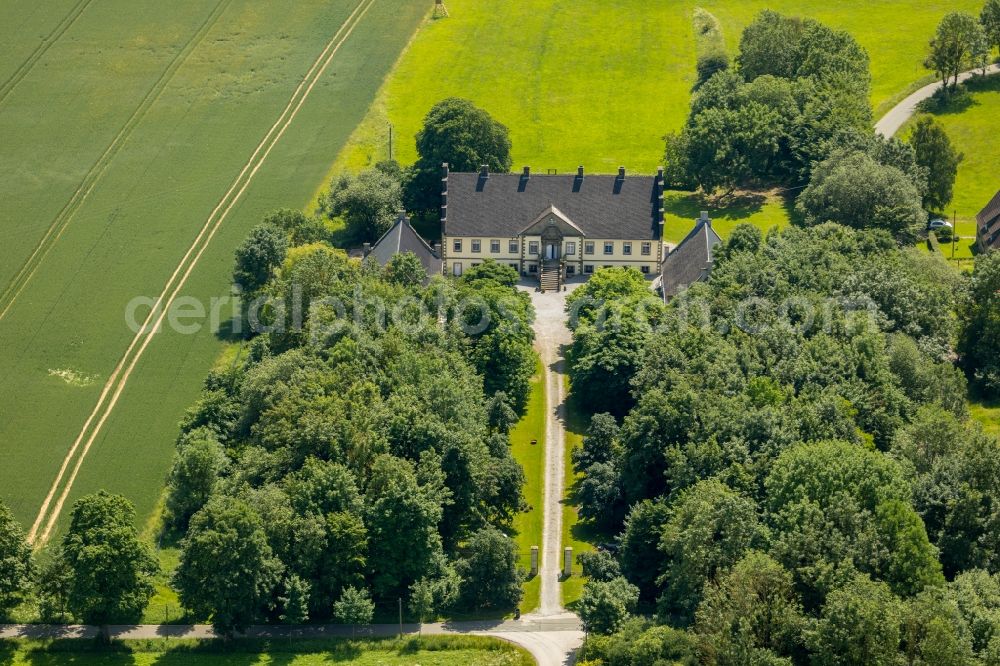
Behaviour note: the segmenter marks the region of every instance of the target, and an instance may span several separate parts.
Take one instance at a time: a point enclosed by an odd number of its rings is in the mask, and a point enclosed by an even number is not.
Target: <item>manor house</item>
[[[663,241],[663,168],[654,176],[630,176],[622,166],[616,175],[587,175],[581,165],[575,174],[538,174],[525,167],[521,173],[490,173],[485,165],[478,173],[451,172],[446,164],[442,166],[440,215],[442,244],[440,249],[444,273],[457,276],[488,258],[507,264],[523,275],[538,277],[544,290],[558,289],[567,277],[587,275],[602,267],[633,267],[652,278],[659,273],[667,249]]]

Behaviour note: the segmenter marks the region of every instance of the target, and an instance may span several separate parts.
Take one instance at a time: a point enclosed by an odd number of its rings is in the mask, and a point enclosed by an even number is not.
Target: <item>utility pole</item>
[[[956,258],[955,257],[955,252],[957,240],[957,208],[953,212],[952,239],[952,259]]]
[[[402,602],[401,597],[398,598],[399,616],[399,633],[401,639],[403,635],[402,610]]]
[[[389,138],[388,153],[390,162],[393,158],[393,126],[390,122],[388,125]]]

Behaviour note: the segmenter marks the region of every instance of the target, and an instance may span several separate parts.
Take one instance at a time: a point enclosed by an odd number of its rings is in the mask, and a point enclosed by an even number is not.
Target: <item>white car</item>
[[[928,225],[928,230],[936,230],[944,228],[951,230],[953,225],[946,220],[939,218],[930,221]]]

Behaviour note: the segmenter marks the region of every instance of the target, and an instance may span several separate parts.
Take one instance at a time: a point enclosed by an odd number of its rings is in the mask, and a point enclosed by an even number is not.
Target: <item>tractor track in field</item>
[[[24,79],[34,66],[44,55],[52,45],[58,41],[77,20],[87,7],[91,4],[92,0],[79,0],[62,20],[39,44],[35,49],[9,78],[0,85],[0,105],[4,102],[17,85]]]
[[[30,530],[28,540],[36,547],[43,545],[51,534],[84,460],[106,421],[113,411],[131,375],[155,334],[159,331],[169,309],[221,225],[243,195],[271,152],[290,125],[342,46],[351,35],[377,0],[360,0],[319,55],[293,93],[288,103],[210,215],[163,288],[146,318],[104,386],[96,404],[66,456]]]
[[[51,249],[58,240],[101,179],[150,108],[159,100],[172,78],[218,21],[233,0],[219,0],[213,9],[192,36],[178,52],[146,93],[138,106],[107,147],[86,173],[75,192],[58,213],[31,254],[0,294],[0,322],[4,319]]]

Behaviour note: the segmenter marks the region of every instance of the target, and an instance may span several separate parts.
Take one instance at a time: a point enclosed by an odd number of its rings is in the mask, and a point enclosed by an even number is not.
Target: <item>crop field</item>
[[[873,66],[872,105],[880,114],[916,82],[929,78],[922,65],[929,40],[939,19],[950,10],[980,11],[980,0],[916,2],[846,0],[834,3],[811,0],[712,0],[651,3],[634,0],[540,0],[526,4],[499,0],[447,0],[448,18],[431,21],[419,32],[337,162],[336,169],[359,169],[387,156],[389,124],[393,125],[393,155],[404,163],[415,159],[413,138],[431,105],[452,94],[473,100],[510,128],[515,164],[567,172],[581,163],[594,172],[611,172],[620,164],[634,171],[649,173],[662,161],[663,135],[683,125],[695,77],[696,43],[693,24],[695,8],[707,9],[718,21],[731,57],[737,52],[741,29],[763,8],[819,19],[834,27],[850,31],[869,52]],[[788,212],[780,200],[770,199],[762,205],[733,210],[729,222],[752,221],[763,229],[788,223]],[[690,221],[672,217],[668,210],[668,240],[679,240],[690,227]],[[692,197],[680,202],[688,210],[700,206]]]
[[[204,321],[191,317],[182,323],[204,324],[196,332],[182,333],[166,324],[157,335],[138,335],[126,325],[126,306],[135,296],[194,297],[209,306],[210,297],[228,297],[233,250],[253,224],[272,208],[306,206],[429,7],[427,0],[305,0],[277,3],[230,0],[199,1],[50,0],[41,4],[0,0],[0,147],[0,226],[6,238],[0,254],[0,420],[0,496],[29,528],[55,479],[60,478],[39,533],[53,526],[48,518],[60,504],[102,487],[134,499],[142,521],[157,500],[169,464],[177,424],[223,344]],[[150,310],[149,303],[135,314],[140,324]]]

